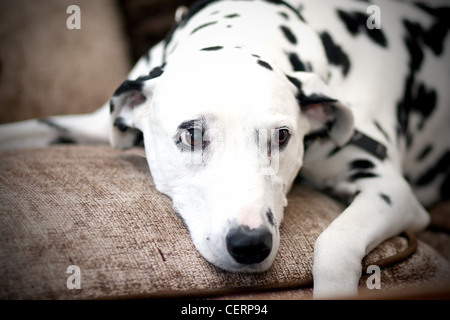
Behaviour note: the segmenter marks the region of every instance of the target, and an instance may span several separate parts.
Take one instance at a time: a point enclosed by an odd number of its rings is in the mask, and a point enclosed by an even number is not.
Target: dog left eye
[[[276,134],[275,139],[276,139],[275,142],[281,147],[287,144],[288,139],[289,141],[290,134],[288,129],[284,128],[281,129],[280,128]]]
[[[204,146],[205,142],[203,140],[203,134],[202,130],[192,128],[194,129],[188,129],[182,132],[179,139],[180,142],[187,147],[194,148],[200,146]]]

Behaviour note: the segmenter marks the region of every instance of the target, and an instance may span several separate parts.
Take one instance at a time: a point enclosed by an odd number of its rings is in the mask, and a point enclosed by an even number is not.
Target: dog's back
[[[446,138],[450,132],[450,94],[448,87],[450,80],[450,40],[446,36],[449,30],[448,17],[450,13],[450,8],[433,8],[425,5],[391,1],[373,1],[369,3],[358,1],[337,1],[289,0],[293,5],[298,8],[305,19],[320,34],[331,65],[328,82],[337,96],[351,108],[355,117],[356,128],[379,141],[388,147],[388,156],[405,175],[421,202],[428,205],[440,199],[450,199],[450,181],[449,174],[450,152],[450,141]],[[304,169],[319,167],[322,172],[326,161],[346,162],[350,161],[344,154],[336,151],[333,146],[329,146],[327,156],[307,158]]]

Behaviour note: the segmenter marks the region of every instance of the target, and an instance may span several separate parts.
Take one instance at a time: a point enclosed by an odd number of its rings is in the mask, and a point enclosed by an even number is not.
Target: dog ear
[[[331,139],[339,146],[345,145],[349,141],[352,136],[354,127],[353,126],[354,119],[351,110],[335,98],[331,92],[330,88],[315,74],[306,72],[297,72],[292,75],[287,76],[290,81],[297,87],[297,97],[302,113],[306,115],[310,124],[310,129],[309,134],[318,134],[326,132]]]
[[[149,111],[154,88],[158,78],[163,72],[161,68],[155,68],[148,76],[142,77],[135,80],[127,80],[122,83],[113,95],[110,101],[110,143],[114,148],[123,149],[129,148],[135,146],[143,146],[143,133],[140,127],[140,121],[145,114]]]

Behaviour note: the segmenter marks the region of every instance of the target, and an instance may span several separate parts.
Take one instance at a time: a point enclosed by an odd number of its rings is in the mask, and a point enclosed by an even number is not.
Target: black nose
[[[240,227],[231,229],[228,233],[226,237],[227,249],[231,256],[238,262],[244,264],[252,264],[261,262],[270,255],[272,247],[272,235],[268,228],[251,229],[245,226],[240,226]]]

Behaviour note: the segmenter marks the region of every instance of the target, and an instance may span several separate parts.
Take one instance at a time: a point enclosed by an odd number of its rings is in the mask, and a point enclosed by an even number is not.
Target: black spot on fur
[[[179,24],[179,26],[183,26],[194,16],[205,8],[211,4],[220,1],[218,0],[207,0],[203,1],[199,1],[195,3],[194,4],[187,13],[188,14],[184,15],[182,20]],[[220,11],[217,10],[210,14],[213,15],[219,13]]]
[[[431,15],[436,19],[430,29],[422,35],[425,44],[437,55],[441,55],[446,37],[450,29],[450,22],[448,18],[450,15],[450,7],[438,7],[434,8],[421,3],[414,4],[419,8]]]
[[[324,32],[320,35],[328,60],[332,65],[341,66],[344,76],[348,74],[351,66],[350,61],[347,54],[343,51],[341,47],[334,42],[332,38],[327,32]]]
[[[408,52],[410,56],[409,61],[409,66],[410,70],[405,80],[403,96],[397,105],[397,111],[398,133],[405,136],[408,148],[411,144],[412,140],[411,128],[409,128],[409,118],[412,111],[421,115],[422,119],[419,123],[417,129],[422,129],[426,120],[434,110],[436,106],[438,98],[436,91],[431,88],[427,88],[425,84],[421,83],[416,80],[416,73],[419,72],[424,60],[424,49],[427,47],[432,50],[435,55],[441,55],[443,48],[443,44],[448,32],[450,24],[447,19],[441,15],[450,13],[449,9],[432,9],[423,5],[417,5],[419,7],[437,18],[433,24],[428,29],[419,23],[410,21],[405,19],[403,23],[405,30],[404,41]]]
[[[431,145],[426,145],[423,150],[420,152],[416,158],[416,161],[421,161],[425,159],[431,152],[433,150],[433,146]]]
[[[369,160],[365,159],[359,159],[352,161],[349,165],[351,170],[358,169],[373,169],[375,166],[373,162]]]
[[[344,195],[340,197],[342,201],[348,205],[350,205],[355,199],[360,193],[361,195],[361,190],[357,190],[352,194],[354,195],[348,194],[350,195]],[[333,196],[333,193],[330,194]]]
[[[163,74],[164,70],[162,65],[161,67],[156,67],[150,71],[149,75],[147,80],[153,79],[159,77]]]
[[[278,12],[278,14],[282,17],[287,20],[289,20],[289,17],[287,13],[283,12]]]
[[[427,89],[424,84],[421,84],[419,88],[416,96],[414,100],[414,103],[411,107],[412,111],[416,112],[422,116],[422,118],[418,125],[419,130],[423,129],[424,124],[427,119],[432,114],[436,107],[437,101],[437,92],[433,89]]]
[[[301,83],[297,78],[289,76],[290,75],[286,75],[287,79],[296,87],[298,91],[301,91]]]
[[[76,144],[76,141],[73,139],[65,136],[61,136],[59,137],[53,141],[50,142],[50,145],[63,144]]]
[[[352,182],[361,179],[378,177],[378,175],[370,171],[375,168],[375,164],[371,161],[366,159],[357,159],[349,163],[349,169],[353,172],[348,180]]]
[[[423,44],[422,37],[425,32],[423,28],[420,24],[406,20],[404,20],[403,23],[406,31],[406,35],[404,39],[407,48],[410,55],[410,60],[409,65],[411,70],[415,70],[419,69],[422,63],[424,56],[423,50],[422,48]]]
[[[114,93],[113,97],[119,96],[128,92],[136,91],[136,95],[134,97],[134,105],[140,104],[146,100],[146,97],[141,93],[144,85],[144,82],[161,76],[164,71],[163,66],[157,67],[151,70],[149,74],[145,76],[140,77],[135,80],[128,80],[124,81]],[[115,106],[111,99],[110,104],[110,110],[111,114],[114,110]]]
[[[342,147],[337,146],[335,147],[327,154],[327,158],[329,158],[335,155],[340,151],[342,150]]]
[[[267,219],[270,225],[273,226],[274,226],[274,216],[271,210],[272,209],[269,209],[266,214]]]
[[[412,91],[414,80],[414,73],[413,73],[406,77],[404,92],[403,97],[398,103],[397,106],[397,118],[398,128],[397,130],[399,135],[401,134],[405,135],[407,134],[409,119],[410,110],[412,102]]]
[[[403,98],[398,104],[397,109],[397,118],[399,129],[399,133],[406,134],[408,126],[408,120],[411,106],[413,101],[412,94],[413,87],[415,80],[415,73],[421,66],[424,56],[421,45],[419,42],[421,33],[423,33],[422,28],[419,24],[404,20],[403,23],[405,27],[406,35],[404,39],[410,58],[409,62],[410,72],[406,79]]]
[[[286,26],[280,26],[280,28],[287,40],[292,44],[297,44],[297,40],[296,36],[292,33],[291,29]]]
[[[391,141],[389,135],[387,133],[378,121],[374,120],[373,122],[375,126],[378,130],[379,132],[383,134],[383,135],[386,139],[387,141]]]
[[[305,95],[302,91],[297,97],[300,103],[300,106],[303,107],[313,104],[332,103],[334,103],[338,101],[324,95],[316,94]]]
[[[367,21],[369,17],[366,13],[358,12],[357,11],[351,12],[346,12],[341,10],[337,10],[338,15],[345,25],[348,31],[354,36],[358,35],[360,33],[364,33],[375,43],[383,47],[387,47],[387,40],[383,33],[381,29],[371,29],[367,28]]]
[[[264,0],[264,1],[278,5],[282,5],[286,7],[298,17],[301,21],[305,22],[305,19],[304,19],[299,11],[300,10],[297,10],[288,3],[282,0]]]
[[[117,128],[121,133],[126,132],[129,128],[125,123],[123,118],[121,117],[117,117],[119,118],[116,118],[113,124],[113,126]]]
[[[436,163],[433,167],[430,168],[415,181],[415,185],[420,186],[425,186],[427,185],[437,178],[437,176],[441,174],[446,174],[447,178],[450,173],[450,151],[447,151]]]
[[[318,139],[324,139],[328,138],[328,133],[327,129],[320,129],[318,130],[313,132],[306,135],[305,134],[304,141],[304,149],[307,150],[310,145],[315,141]]]
[[[141,131],[135,130],[136,132],[135,138],[133,144],[133,146],[138,147],[144,147],[144,140],[143,133]]]
[[[209,22],[201,25],[194,29],[190,34],[192,35],[199,31],[200,30],[209,26],[217,24],[217,21],[212,21],[214,22]]]
[[[125,80],[114,93],[113,96],[118,96],[124,93],[131,91],[137,91],[141,92],[142,91],[143,83],[142,81],[139,81]]]
[[[407,136],[410,136],[409,131],[409,120],[411,113],[420,115],[421,119],[418,123],[417,129],[422,130],[426,121],[436,109],[438,97],[436,91],[433,89],[429,89],[422,83],[418,83],[415,79],[415,71],[413,71],[407,78],[402,100],[397,104],[397,119],[399,127],[399,131]],[[408,145],[410,145],[412,141],[408,140]]]
[[[225,15],[224,18],[230,19],[240,17],[240,15],[236,13],[234,14]]]
[[[256,62],[260,65],[265,68],[269,70],[273,70],[273,69],[270,64],[260,59]]]
[[[145,54],[145,56],[144,54],[146,60],[149,65],[151,61],[150,53],[150,50],[148,50]]]
[[[302,89],[302,85],[300,81],[296,78],[288,75],[286,75],[287,79],[297,88],[297,95],[296,97],[300,105],[300,107],[304,107],[311,104],[326,103],[334,103],[338,101],[324,95],[316,94],[305,95]]]
[[[384,200],[388,205],[392,205],[392,201],[390,197],[388,195],[381,193],[379,195],[383,201]]]
[[[412,178],[411,180],[410,174],[409,176],[406,172],[403,177],[404,177],[404,179],[409,183],[407,184],[411,184]]]
[[[374,178],[378,177],[378,175],[374,173],[370,172],[360,171],[353,174],[349,177],[349,181],[352,182],[356,181],[357,180],[370,178]]]
[[[214,46],[210,47],[202,48],[201,51],[217,51],[223,49],[223,46]]]
[[[307,70],[304,63],[301,61],[297,54],[292,52],[293,53],[289,53],[289,60],[291,64],[293,71],[305,71]]]

